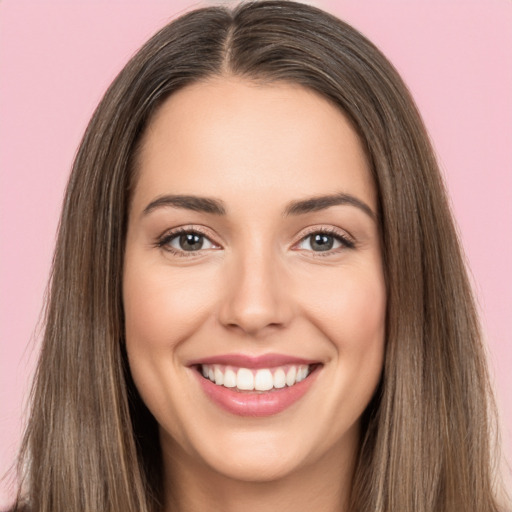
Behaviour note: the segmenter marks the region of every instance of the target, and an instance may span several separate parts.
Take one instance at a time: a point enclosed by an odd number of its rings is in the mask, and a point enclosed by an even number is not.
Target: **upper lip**
[[[258,356],[241,354],[225,354],[197,359],[189,362],[189,366],[200,365],[207,365],[216,364],[246,368],[256,369],[265,368],[270,368],[289,364],[294,365],[307,365],[319,363],[321,361],[301,358],[283,354],[270,353]]]

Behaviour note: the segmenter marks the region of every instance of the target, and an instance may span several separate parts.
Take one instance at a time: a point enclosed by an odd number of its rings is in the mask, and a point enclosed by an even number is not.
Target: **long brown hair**
[[[160,30],[131,60],[109,88],[89,124],[76,157],[66,193],[52,271],[43,344],[33,389],[31,414],[20,458],[21,488],[17,507],[41,512],[100,511],[147,512],[160,510],[162,497],[161,464],[156,423],[140,399],[129,374],[123,340],[122,268],[128,204],[135,181],[135,161],[144,128],[163,101],[176,90],[212,76],[233,75],[267,82],[284,81],[299,84],[322,95],[348,115],[366,148],[379,198],[379,214],[388,297],[386,352],[382,380],[362,420],[362,439],[351,494],[351,512],[424,512],[497,511],[493,488],[490,436],[494,409],[475,306],[439,170],[424,127],[411,96],[396,71],[376,47],[349,25],[314,7],[287,1],[263,1],[242,4],[232,10],[219,6],[189,12]]]

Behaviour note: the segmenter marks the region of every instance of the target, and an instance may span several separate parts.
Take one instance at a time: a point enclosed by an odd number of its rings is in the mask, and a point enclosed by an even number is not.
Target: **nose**
[[[244,255],[234,255],[227,273],[225,293],[219,312],[220,323],[231,330],[238,330],[253,337],[259,337],[270,331],[286,327],[291,320],[293,313],[292,291],[287,274],[274,256],[260,245],[258,249],[250,250]]]

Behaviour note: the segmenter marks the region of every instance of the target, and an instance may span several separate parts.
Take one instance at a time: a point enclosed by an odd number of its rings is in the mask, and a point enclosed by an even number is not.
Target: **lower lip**
[[[242,392],[229,388],[215,384],[208,379],[204,378],[198,371],[194,371],[205,394],[216,404],[225,410],[233,414],[241,416],[260,417],[275,415],[285,410],[305,395],[315,381],[321,367],[316,367],[309,375],[306,379],[292,386],[279,389],[274,389],[268,392]]]

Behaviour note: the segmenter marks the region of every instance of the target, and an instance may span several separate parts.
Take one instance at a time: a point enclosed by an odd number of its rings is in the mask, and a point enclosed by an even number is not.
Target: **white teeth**
[[[256,372],[254,383],[254,389],[261,391],[271,390],[274,386],[272,374],[269,369],[261,369]]]
[[[237,386],[237,377],[234,371],[230,369],[227,369],[224,374],[224,380],[223,384],[224,386],[229,388],[233,388]]]
[[[216,364],[210,365],[201,365],[201,372],[203,376],[217,385],[229,388],[236,388],[242,391],[268,391],[273,388],[280,389],[286,386],[290,387],[303,380],[310,374],[310,367],[307,365],[288,365],[271,369],[267,368],[258,370],[245,368],[238,368]]]
[[[297,374],[296,378],[296,382],[299,382],[305,379],[307,375],[307,367],[301,366],[298,371]]]
[[[286,383],[288,386],[292,386],[296,381],[296,377],[297,371],[296,367],[292,366],[288,371],[286,375]]]
[[[285,387],[286,383],[286,377],[285,373],[283,369],[280,368],[275,371],[273,378],[274,382],[274,387],[279,389]]]
[[[215,383],[218,385],[223,385],[224,379],[224,375],[221,370],[217,365],[214,369],[214,371]]]
[[[254,390],[254,377],[252,371],[248,369],[244,368],[240,368],[237,373],[237,388],[241,390]]]

